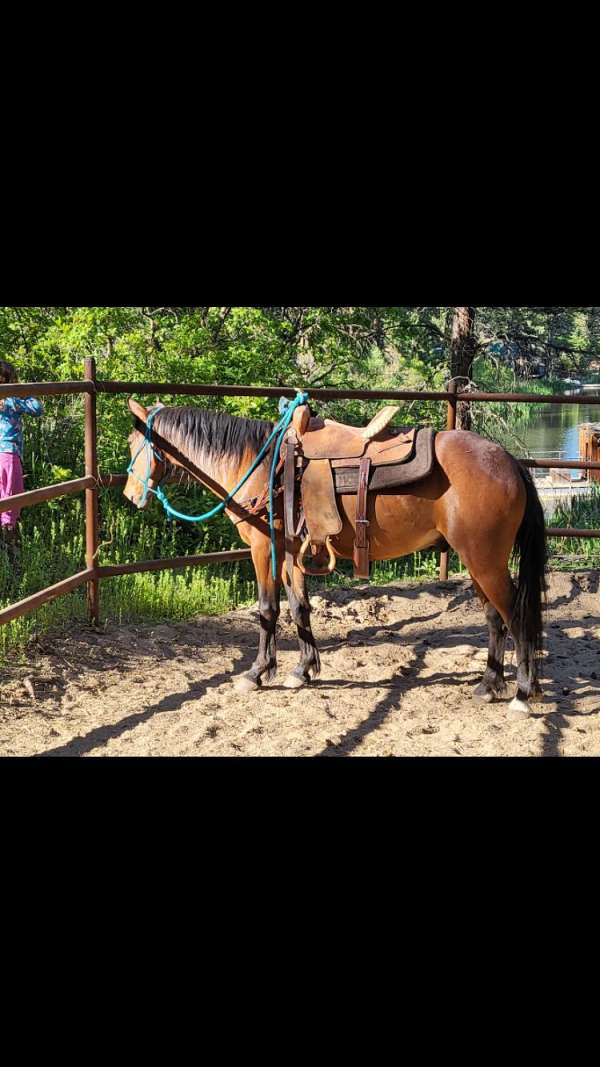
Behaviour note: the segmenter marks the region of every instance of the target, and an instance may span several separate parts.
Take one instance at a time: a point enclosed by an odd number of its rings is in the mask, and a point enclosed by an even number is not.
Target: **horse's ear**
[[[137,419],[143,423],[146,423],[148,416],[148,412],[146,408],[131,397],[128,402],[130,411]]]

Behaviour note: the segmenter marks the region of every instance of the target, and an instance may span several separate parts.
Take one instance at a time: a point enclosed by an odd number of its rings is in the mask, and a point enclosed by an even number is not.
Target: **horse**
[[[435,437],[435,460],[431,474],[418,483],[393,492],[372,493],[369,501],[370,555],[373,561],[393,560],[428,548],[453,548],[469,571],[486,617],[489,633],[489,653],[486,671],[474,694],[477,699],[490,704],[507,696],[504,668],[507,637],[513,635],[518,665],[516,696],[510,705],[511,718],[530,715],[530,702],[541,698],[539,664],[543,642],[543,616],[547,568],[547,548],[544,513],[532,475],[505,449],[469,431],[444,431]],[[150,496],[170,472],[182,470],[224,502],[259,455],[273,430],[272,423],[210,412],[198,407],[162,407],[150,410],[131,398],[128,405],[136,423],[129,439],[132,461],[124,496],[140,510],[147,508]],[[311,623],[311,608],[304,569],[298,564],[302,546],[300,538],[286,558],[283,499],[280,491],[276,497],[274,521],[278,566],[273,574],[269,500],[270,458],[260,464],[242,491],[227,503],[226,513],[251,551],[259,589],[260,641],[257,659],[249,671],[234,681],[238,693],[251,693],[273,679],[277,670],[277,629],[284,587],[298,635],[301,662],[283,684],[290,689],[302,689],[321,673],[321,660]],[[332,543],[336,559],[352,560],[356,534],[357,496],[340,496],[338,501],[344,529]],[[513,557],[519,566],[518,583],[513,582],[510,568]]]

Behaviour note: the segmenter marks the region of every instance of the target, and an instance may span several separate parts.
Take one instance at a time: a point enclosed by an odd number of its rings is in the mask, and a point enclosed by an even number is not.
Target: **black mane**
[[[193,406],[164,408],[158,412],[154,425],[158,434],[199,467],[208,463],[218,463],[232,458],[241,462],[248,451],[257,455],[273,431],[273,424],[265,421],[235,417],[223,412],[215,413]]]

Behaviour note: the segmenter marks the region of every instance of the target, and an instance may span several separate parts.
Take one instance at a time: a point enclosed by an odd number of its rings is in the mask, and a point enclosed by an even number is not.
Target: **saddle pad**
[[[420,481],[430,475],[436,462],[435,443],[436,431],[429,429],[420,429],[416,436],[416,448],[414,458],[409,462],[379,465],[373,468],[369,486],[369,491],[379,491],[409,486]],[[341,466],[334,465],[335,490],[338,495],[352,495],[358,492],[359,478],[359,467]]]
[[[302,500],[306,523],[313,545],[324,544],[328,537],[334,537],[340,534],[343,528],[343,523],[338,510],[332,470],[328,460],[315,460],[310,462],[302,477]],[[356,483],[358,491],[358,476]]]

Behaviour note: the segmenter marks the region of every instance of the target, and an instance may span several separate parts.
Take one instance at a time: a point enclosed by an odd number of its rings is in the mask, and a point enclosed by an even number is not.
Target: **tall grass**
[[[107,580],[101,584],[102,618],[109,624],[182,620],[201,614],[215,615],[255,602],[257,592],[252,564],[248,563],[206,568],[189,568],[183,571],[132,575]],[[84,507],[80,500],[72,500],[32,510],[24,520],[18,564],[13,566],[6,552],[0,548],[0,607],[18,601],[46,586],[54,584],[84,568]],[[181,554],[180,530],[161,519],[157,526],[153,517],[132,513],[111,494],[103,503],[103,562],[130,562],[144,559],[163,558]],[[0,629],[0,659],[25,649],[29,641],[50,631],[64,631],[87,622],[86,590],[80,590]],[[372,581],[377,584],[438,579],[439,553],[430,550],[373,566]],[[550,541],[550,559],[552,568],[600,568],[600,542],[595,540]],[[570,506],[560,508],[550,521],[552,526],[600,528],[600,487],[587,499],[575,498]],[[311,582],[312,593],[335,587],[364,584],[353,580],[351,563],[342,562],[336,576]],[[193,548],[199,550],[232,548],[231,530],[227,539],[223,534],[212,543],[202,541]],[[467,574],[454,552],[450,561],[450,575]]]
[[[186,618],[196,614],[216,614],[256,599],[252,567],[243,564],[205,568],[189,568],[184,571],[125,576],[101,582],[102,618],[108,622],[149,621]],[[0,542],[0,607],[15,603],[84,569],[85,565],[85,511],[82,499],[54,501],[23,513],[16,562]],[[167,523],[157,510],[147,514],[134,513],[117,492],[101,494],[101,564],[132,562],[241,547],[237,543],[233,529],[219,526],[194,536],[175,525]],[[87,621],[86,591],[82,589],[42,607],[35,613],[0,627],[0,657],[25,646],[33,638],[50,630],[63,629]]]
[[[600,529],[600,484],[592,483],[590,495],[573,497],[571,501],[560,506],[550,520],[549,525],[558,528]],[[600,568],[600,539],[570,539],[553,539],[550,543],[550,556],[552,565],[557,569],[567,568],[571,569],[573,565],[593,569]]]
[[[187,619],[199,614],[216,615],[257,600],[257,589],[252,564],[243,562],[239,564],[123,576],[101,582],[102,619],[107,623],[150,622]],[[84,505],[80,498],[43,505],[24,513],[16,566],[4,549],[0,548],[0,607],[14,603],[85,568]],[[117,492],[102,494],[101,519],[102,541],[100,563],[120,563],[171,557],[192,552],[217,551],[240,547],[228,522],[194,534],[176,524],[167,523],[157,508],[143,514],[132,511]],[[52,630],[66,631],[70,626],[87,623],[86,589],[82,589],[46,605],[36,612],[0,628],[0,658],[24,649],[29,641]],[[378,583],[436,578],[439,555],[425,551],[395,562],[375,564],[372,579]],[[312,591],[352,583],[352,566],[342,562],[339,573],[326,581],[312,581]],[[456,573],[460,572],[459,560],[454,560]]]
[[[102,617],[109,623],[184,619],[199,614],[217,614],[255,601],[257,593],[252,564],[243,564],[121,577],[101,583]],[[14,603],[85,568],[85,517],[83,499],[76,498],[51,502],[23,512],[18,562],[14,564],[0,542],[0,607]],[[204,528],[167,522],[161,510],[154,506],[146,514],[134,511],[119,491],[101,493],[101,564],[121,563],[242,548],[232,526],[224,516]],[[82,428],[78,410],[71,401],[69,406],[51,408],[43,424],[29,423],[27,446],[28,489],[79,476],[83,468]],[[87,622],[86,590],[80,590],[0,629],[0,658],[24,650],[33,637]],[[373,565],[373,580],[378,583],[437,579],[439,562],[438,552],[421,552],[397,561]],[[556,567],[569,566],[600,567],[600,541],[551,541],[551,564]],[[561,508],[551,521],[554,526],[600,527],[600,486],[589,499],[575,498],[569,508]],[[214,502],[199,486],[171,486],[169,493],[176,507],[195,513]],[[125,468],[124,443],[120,431],[109,442],[110,447],[102,465],[105,470]],[[353,582],[351,564],[341,564],[339,573],[326,581],[311,582],[313,591]],[[523,386],[525,390],[543,393],[554,391],[555,383],[537,382]],[[451,554],[450,574],[465,574],[458,558]]]

